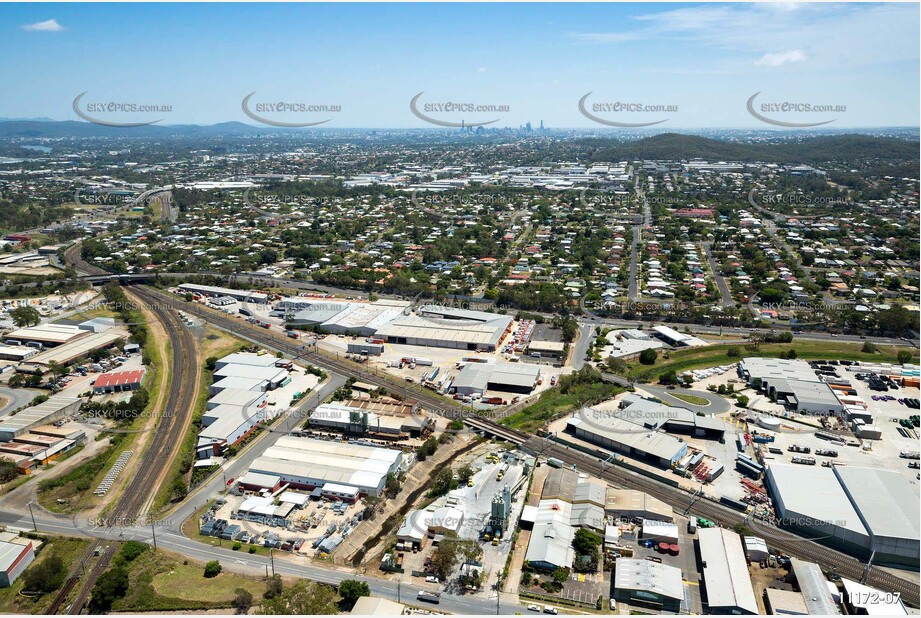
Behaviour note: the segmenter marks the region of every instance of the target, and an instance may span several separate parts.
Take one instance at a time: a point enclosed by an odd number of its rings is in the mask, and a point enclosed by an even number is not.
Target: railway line
[[[660,482],[554,442],[506,427],[486,418],[473,416],[452,402],[430,391],[410,389],[391,376],[368,371],[351,362],[296,343],[288,338],[194,303],[184,303],[185,310],[227,330],[239,333],[260,344],[306,360],[325,369],[379,385],[444,413],[451,411],[463,416],[467,425],[518,445],[535,454],[555,457],[586,472],[592,473],[621,487],[640,490],[662,500],[683,512],[691,505],[694,513],[727,527],[742,523],[751,527],[754,522],[757,532],[773,547],[787,554],[815,562],[843,577],[859,581],[863,579],[866,565],[856,558],[784,530],[748,520],[744,514],[709,499],[698,499],[689,491]],[[919,603],[919,588],[914,583],[884,570],[871,569],[864,583],[868,585],[899,593],[906,602],[916,607]],[[155,294],[161,302],[170,298],[158,290]]]
[[[135,521],[142,516],[159,489],[160,476],[168,470],[193,415],[197,392],[195,376],[199,372],[196,344],[191,334],[173,310],[158,303],[157,299],[142,288],[134,288],[132,292],[159,316],[170,339],[172,350],[170,389],[165,404],[165,414],[160,414],[149,442],[142,454],[135,473],[128,481],[111,514],[107,519],[111,526],[127,521]],[[86,575],[75,599],[66,610],[68,614],[80,614],[96,581],[108,566],[114,554],[116,544],[110,544]],[[65,583],[48,610],[53,615],[59,612],[70,593],[80,580],[80,573],[75,571]],[[93,540],[81,558],[81,565],[87,565],[100,545],[100,540]]]
[[[303,358],[322,368],[383,386],[389,390],[417,400],[425,405],[441,411],[452,405],[459,414],[466,416],[465,422],[470,426],[509,441],[537,453],[555,457],[620,486],[644,491],[684,511],[692,503],[694,512],[724,526],[733,526],[740,523],[751,524],[743,514],[708,499],[698,500],[689,492],[628,471],[559,444],[541,440],[484,418],[471,416],[448,400],[433,393],[408,388],[394,378],[364,370],[359,366],[308,347],[273,332],[246,324],[225,314],[190,303],[183,303],[186,310],[226,330],[237,333],[245,332],[246,338],[295,357]],[[856,558],[777,528],[756,524],[759,532],[771,546],[787,554],[813,561],[841,576],[859,581],[864,579],[866,565]],[[912,582],[886,571],[871,569],[866,575],[865,583],[888,591],[899,592],[904,600],[915,607],[919,606],[919,588]],[[85,262],[78,257],[77,268],[94,276],[106,272]],[[148,290],[146,294],[162,303],[173,302],[170,296],[158,291]]]

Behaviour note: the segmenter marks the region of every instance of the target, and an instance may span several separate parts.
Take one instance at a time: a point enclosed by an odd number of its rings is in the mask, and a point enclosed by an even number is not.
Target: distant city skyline
[[[919,125],[919,6],[915,4],[765,4],[633,3],[619,4],[0,4],[3,94],[0,98],[0,117],[137,122],[160,120],[161,125],[243,122],[255,126],[315,124],[327,128],[432,128],[436,126],[533,127],[589,129],[611,127],[627,133],[642,125],[660,130],[706,128],[766,129],[812,124],[834,129]],[[113,111],[109,103],[159,107],[153,112]],[[801,111],[804,105],[828,106],[821,111]]]

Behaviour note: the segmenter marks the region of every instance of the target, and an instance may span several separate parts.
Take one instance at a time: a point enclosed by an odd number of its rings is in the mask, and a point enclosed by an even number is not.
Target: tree
[[[732,358],[738,358],[741,354],[740,350],[738,346],[731,346],[727,348],[727,357]]]
[[[878,352],[878,347],[873,343],[867,340],[863,345],[861,351],[865,353],[870,353],[872,354]]]
[[[206,563],[203,574],[205,578],[211,578],[215,577],[220,574],[222,570],[222,566],[219,561],[213,560]]]
[[[264,599],[260,605],[258,613],[265,615],[332,615],[338,612],[338,596],[333,588],[329,586],[305,580],[301,580],[278,595],[268,599]]]
[[[749,402],[749,400],[748,396],[744,395],[738,395],[737,400],[737,406],[742,408],[746,408]]]
[[[174,499],[179,500],[184,499],[188,492],[188,487],[182,477],[183,476],[176,476],[172,482],[171,491]]]
[[[19,471],[15,462],[8,457],[0,457],[0,483],[6,483],[13,480],[19,476]]]
[[[271,599],[280,595],[283,591],[283,583],[280,575],[274,575],[267,580],[267,586],[265,591],[263,594],[263,598],[267,599]]]
[[[591,555],[593,552],[597,554],[597,549],[603,540],[600,536],[584,528],[581,528],[575,532],[572,543],[574,549],[581,555]]]
[[[458,483],[454,480],[452,470],[448,467],[446,467],[441,470],[431,482],[429,486],[430,488],[428,493],[430,497],[435,497],[443,495],[456,488]]]
[[[640,363],[644,365],[652,365],[656,362],[657,356],[657,352],[653,349],[645,349],[640,353],[639,358]]]
[[[98,614],[109,611],[115,601],[125,596],[129,586],[129,578],[128,571],[122,567],[116,567],[103,573],[96,582],[92,590],[92,594],[89,606],[90,612]]]
[[[234,591],[236,596],[233,601],[233,606],[239,614],[247,614],[253,603],[253,595],[247,590],[243,588],[238,588]]]
[[[36,325],[40,323],[41,317],[39,313],[34,307],[28,306],[21,306],[13,309],[8,313],[16,326],[20,328]]]
[[[338,593],[342,598],[346,608],[350,610],[355,604],[360,597],[366,596],[370,596],[370,589],[368,583],[356,580],[348,579],[342,581],[338,588]]]
[[[23,588],[23,592],[33,592],[48,593],[59,589],[63,584],[67,575],[67,567],[61,558],[53,552],[48,558],[33,565],[25,574]]]
[[[216,357],[212,356],[207,358],[205,363],[206,365],[206,369],[213,372],[216,368],[216,363],[220,360]]]
[[[678,383],[678,378],[676,372],[673,370],[668,370],[661,375],[659,379],[659,384],[669,385],[673,385]]]
[[[905,364],[910,362],[912,358],[911,352],[906,350],[900,350],[897,354],[897,359],[899,364]]]

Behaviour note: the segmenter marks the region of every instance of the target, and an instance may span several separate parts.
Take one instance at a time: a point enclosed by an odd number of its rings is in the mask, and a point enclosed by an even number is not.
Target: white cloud
[[[727,61],[738,58],[737,71],[750,70],[752,63],[766,67],[796,64],[809,70],[820,70],[918,60],[918,5],[913,3],[846,4],[780,2],[747,4],[712,4],[647,12],[626,18],[622,29],[611,32],[587,32],[569,33],[570,38],[581,43],[612,44],[627,41],[648,41],[689,51],[691,45],[720,52]]]
[[[65,28],[58,23],[55,19],[50,19],[45,21],[22,25],[22,29],[26,31],[51,32],[59,32],[64,30]]]
[[[774,67],[803,62],[807,59],[807,55],[802,50],[789,50],[784,52],[772,53],[767,53],[754,63],[757,65]]]
[[[477,69],[477,73],[485,73],[487,72],[487,68],[485,67],[481,67]]]

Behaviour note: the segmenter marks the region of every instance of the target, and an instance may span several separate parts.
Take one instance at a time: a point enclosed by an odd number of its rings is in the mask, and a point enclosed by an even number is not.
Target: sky
[[[409,102],[421,92],[415,108],[425,117],[443,121],[473,123],[498,120],[490,126],[518,126],[526,122],[557,128],[598,128],[604,125],[587,116],[628,125],[665,120],[656,128],[771,128],[747,110],[746,103],[755,93],[754,110],[770,120],[805,123],[831,121],[828,128],[910,126],[919,125],[919,5],[915,3],[808,4],[656,3],[600,4],[517,3],[513,4],[73,4],[0,4],[0,117],[81,120],[72,108],[74,98],[86,91],[79,108],[103,105],[93,118],[127,122],[161,119],[162,124],[209,124],[234,120],[258,125],[241,108],[242,99],[255,91],[247,109],[271,121],[302,123],[325,121],[328,128],[424,128],[433,126],[412,112]],[[506,107],[492,112],[443,112],[432,106],[443,102]],[[304,105],[340,106],[339,111],[275,111],[265,105],[276,101]],[[170,107],[155,113],[106,111],[109,102]],[[820,112],[793,111],[768,105],[785,103],[832,106]],[[655,111],[637,110],[616,103],[655,107]]]

